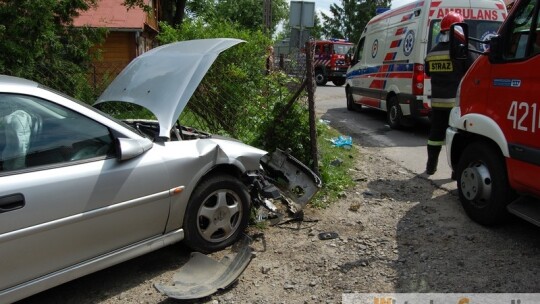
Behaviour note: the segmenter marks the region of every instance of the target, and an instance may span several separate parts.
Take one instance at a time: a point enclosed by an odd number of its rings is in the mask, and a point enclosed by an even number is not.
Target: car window
[[[0,172],[18,170],[46,165],[66,163],[108,155],[113,152],[113,140],[108,128],[76,112],[51,102],[30,96],[10,94],[0,94]]]

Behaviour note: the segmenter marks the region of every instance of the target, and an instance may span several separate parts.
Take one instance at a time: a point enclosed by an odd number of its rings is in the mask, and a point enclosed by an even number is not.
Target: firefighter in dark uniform
[[[425,66],[426,74],[431,77],[431,85],[432,89],[431,100],[432,113],[431,126],[428,139],[427,150],[428,157],[425,174],[431,175],[436,173],[439,155],[445,140],[445,136],[451,109],[455,106],[455,99],[458,86],[463,76],[469,67],[474,61],[473,56],[466,60],[452,60],[450,56],[449,30],[451,25],[455,23],[463,22],[464,18],[458,13],[451,11],[443,18],[441,22],[439,43],[432,48],[425,58]]]

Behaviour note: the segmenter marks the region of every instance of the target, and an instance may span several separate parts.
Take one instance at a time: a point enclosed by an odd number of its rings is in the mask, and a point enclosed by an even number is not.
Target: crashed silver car
[[[176,122],[196,88],[219,53],[242,41],[235,39],[209,39],[180,42],[159,47],[136,58],[111,84],[96,103],[127,102],[144,106],[157,117],[157,121],[131,120],[122,122],[86,105],[34,82],[9,76],[0,77],[0,303],[12,302],[73,279],[183,240],[193,251],[210,252],[223,249],[239,239],[249,220],[251,205],[272,207],[272,202],[289,194],[288,201],[297,208],[303,207],[320,186],[320,180],[308,169],[286,153],[277,151],[270,154],[237,141],[188,130]]]

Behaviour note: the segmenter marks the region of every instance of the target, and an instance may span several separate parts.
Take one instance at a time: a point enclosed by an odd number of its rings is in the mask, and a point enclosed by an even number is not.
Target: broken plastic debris
[[[348,149],[352,148],[352,137],[348,136],[340,136],[337,138],[332,138],[331,141],[334,146],[338,147],[342,147]]]
[[[322,232],[321,234],[320,232],[318,236],[320,240],[325,240],[334,239],[338,237],[338,234],[334,232]]]
[[[237,280],[246,268],[251,260],[252,256],[252,251],[249,245],[249,239],[245,236],[240,242],[241,247],[234,257],[229,255],[226,256],[219,262],[203,254],[197,252],[193,252],[189,261],[174,274],[173,281],[173,285],[154,284],[154,287],[160,292],[171,298],[183,300],[199,299],[213,294],[228,287]]]

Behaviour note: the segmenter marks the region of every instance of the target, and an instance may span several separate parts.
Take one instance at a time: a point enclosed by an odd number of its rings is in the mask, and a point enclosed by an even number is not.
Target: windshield
[[[337,54],[341,55],[345,55],[349,53],[352,47],[352,45],[346,44],[334,44],[334,53]]]
[[[469,27],[469,36],[485,41],[489,40],[495,35],[496,35],[499,28],[502,23],[501,21],[472,20],[471,20],[465,20]],[[430,30],[430,34],[428,44],[428,50],[430,50],[439,42],[440,32],[440,20],[433,20],[431,24]],[[470,41],[471,45],[480,51],[486,51],[488,47],[488,44]]]

